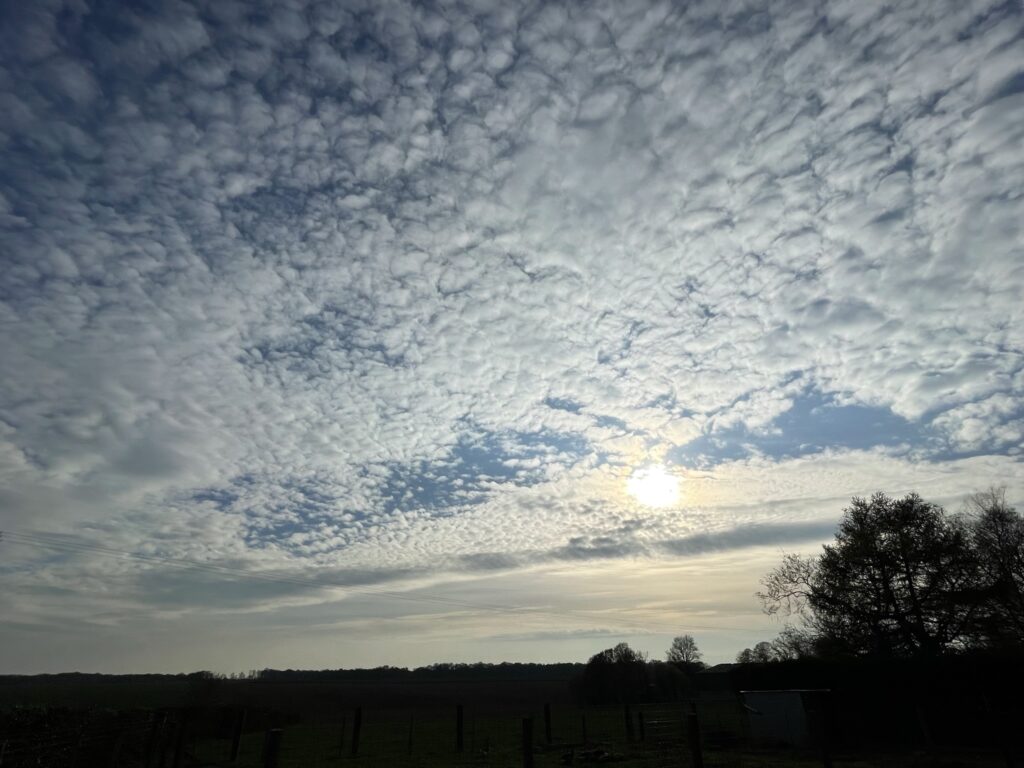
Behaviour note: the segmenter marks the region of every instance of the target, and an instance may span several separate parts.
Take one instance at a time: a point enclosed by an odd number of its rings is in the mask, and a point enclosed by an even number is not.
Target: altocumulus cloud
[[[943,500],[997,482],[1021,499],[1024,373],[1024,204],[1024,16],[1016,2],[651,3],[123,3],[41,1],[5,4],[0,21],[0,360],[0,497],[5,527],[83,533],[113,548],[342,584],[418,583],[604,558],[643,562],[822,536],[848,494],[913,489]],[[254,601],[292,611],[319,598],[309,590],[212,587],[190,607],[188,581],[159,577],[161,565],[17,549],[2,602],[20,627],[45,627],[44,611],[108,616],[249,609]],[[649,459],[673,463],[685,478],[681,508],[644,510],[623,496],[623,476]]]

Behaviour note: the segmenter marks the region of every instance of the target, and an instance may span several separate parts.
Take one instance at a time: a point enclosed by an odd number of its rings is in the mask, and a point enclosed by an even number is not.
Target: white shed
[[[826,689],[794,689],[787,690],[740,691],[748,718],[750,736],[754,743],[762,745],[785,745],[802,749],[813,747],[813,743],[809,713],[815,712],[815,699],[820,700],[830,692]]]

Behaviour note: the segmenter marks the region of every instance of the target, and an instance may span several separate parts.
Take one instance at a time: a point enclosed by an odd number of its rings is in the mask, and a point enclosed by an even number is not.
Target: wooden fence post
[[[265,736],[263,760],[263,764],[264,768],[278,768],[279,760],[280,747],[283,734],[283,730],[279,728],[275,728],[267,731]]]
[[[691,703],[691,710],[687,717],[687,740],[689,743],[691,755],[691,763],[694,768],[704,768],[700,734],[700,728],[696,705],[696,703]]]
[[[113,741],[108,762],[109,768],[116,768],[119,764],[120,753],[125,739],[125,732],[123,731],[117,733]]]
[[[624,707],[624,714],[626,738],[627,744],[632,744],[634,741],[634,731],[632,715],[630,706],[627,703]]]
[[[243,708],[237,711],[232,726],[232,737],[229,755],[229,762],[233,763],[237,762],[240,750],[241,741],[247,714],[247,710]]]
[[[350,756],[354,758],[358,753],[362,716],[362,711],[361,707],[357,707],[354,711],[353,728],[352,734]]]
[[[165,728],[161,733],[158,746],[158,768],[166,768],[169,742],[175,732],[175,725],[172,721],[169,728]]]
[[[143,764],[144,768],[150,768],[155,755],[158,743],[163,731],[164,724],[166,720],[166,713],[162,713],[158,711],[153,713],[150,729],[144,746],[143,757]]]
[[[458,704],[456,708],[456,751],[459,753],[463,752],[464,744],[464,709],[462,704]]]
[[[544,703],[544,716],[545,738],[546,744],[549,745],[552,743],[551,712],[550,703]]]
[[[534,763],[533,758],[533,721],[532,717],[522,719],[522,758],[523,768],[533,768]]]
[[[581,715],[582,737],[582,741],[585,746],[588,742],[587,723],[585,711]]]
[[[182,768],[184,755],[187,715],[185,711],[182,711],[179,721],[177,722],[174,737],[174,741],[172,763],[172,768]]]
[[[407,742],[407,755],[412,756],[413,746],[414,718],[414,714],[410,714],[409,726]]]
[[[339,754],[343,756],[345,749],[345,735],[347,723],[347,717],[344,715],[342,715],[340,732],[339,743]]]

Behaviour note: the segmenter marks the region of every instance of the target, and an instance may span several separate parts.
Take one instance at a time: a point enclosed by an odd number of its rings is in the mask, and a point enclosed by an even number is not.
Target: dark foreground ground
[[[53,676],[0,678],[0,767],[165,766],[416,766],[427,768],[446,766],[545,767],[564,765],[681,766],[776,768],[803,766],[893,767],[1020,766],[1024,718],[998,701],[945,684],[908,699],[906,689],[841,691],[806,701],[808,737],[799,747],[755,738],[739,686],[760,682],[734,673],[704,676],[691,690],[676,693],[675,700],[650,703],[635,695],[629,703],[584,704],[572,679],[580,669],[562,667],[546,678],[536,673],[515,679],[508,674],[435,675],[430,679],[391,678],[331,679],[297,675],[251,680],[227,680],[179,676]],[[807,680],[795,671],[788,676],[795,686]]]

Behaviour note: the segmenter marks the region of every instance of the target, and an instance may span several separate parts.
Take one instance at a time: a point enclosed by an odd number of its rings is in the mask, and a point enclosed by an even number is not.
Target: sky
[[[1018,2],[458,2],[140,2],[36,0],[0,9],[0,614],[0,671],[170,671],[418,665],[441,661],[579,661],[622,640],[661,658],[674,634],[693,633],[708,662],[721,662],[781,629],[753,597],[761,577],[787,552],[817,552],[853,495],[917,493],[956,512],[970,493],[998,485],[1024,506],[1024,12]],[[636,478],[654,475],[672,487],[660,496],[634,492]]]

